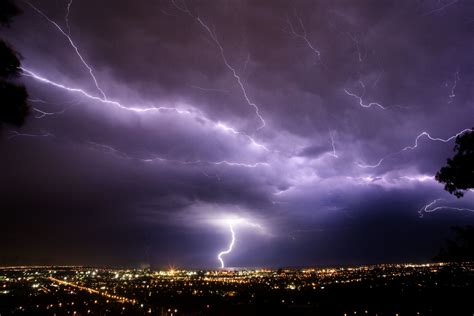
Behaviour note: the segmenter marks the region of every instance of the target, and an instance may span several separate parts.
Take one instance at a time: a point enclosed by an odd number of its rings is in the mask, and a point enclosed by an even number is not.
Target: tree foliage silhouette
[[[11,20],[12,17],[19,14],[21,12],[20,11],[16,5],[10,0],[2,0],[0,3],[0,24],[7,26],[10,24]]]
[[[30,111],[30,107],[27,103],[28,94],[24,85],[17,83],[15,79],[20,73],[20,59],[19,54],[10,47],[10,45],[0,38],[0,123],[8,123],[17,126],[21,126],[25,120]],[[0,0],[0,26],[9,26],[12,18],[21,12],[11,0]]]
[[[456,153],[453,158],[449,158],[447,161],[447,166],[442,167],[437,173],[435,178],[439,182],[445,184],[445,190],[459,198],[463,196],[465,191],[474,188],[474,128],[470,131],[458,136],[456,139],[456,143],[454,150]]]

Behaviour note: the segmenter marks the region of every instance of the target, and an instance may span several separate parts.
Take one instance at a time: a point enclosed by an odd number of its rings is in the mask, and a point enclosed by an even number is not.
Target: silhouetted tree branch
[[[24,86],[13,81],[20,74],[20,59],[19,54],[14,51],[6,42],[0,39],[0,122],[8,123],[18,126],[22,125],[30,111],[30,107],[27,103],[28,94]],[[0,0],[0,25],[9,27],[12,17],[20,13],[18,7],[10,0]]]
[[[0,24],[4,26],[9,26],[10,23],[12,18],[17,15],[21,13],[21,12],[17,6],[10,0],[1,0],[0,3]]]
[[[459,198],[463,196],[465,191],[474,188],[474,128],[470,131],[458,136],[456,139],[456,143],[454,150],[456,153],[454,157],[447,160],[447,166],[442,167],[437,173],[435,178],[439,182],[445,184],[445,190]]]

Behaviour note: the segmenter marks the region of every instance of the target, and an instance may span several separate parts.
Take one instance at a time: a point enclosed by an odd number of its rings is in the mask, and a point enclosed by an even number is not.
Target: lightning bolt
[[[94,74],[92,67],[86,62],[84,58],[80,52],[78,47],[73,40],[70,35],[63,30],[59,25],[39,9],[29,2],[27,0],[26,3],[42,16],[56,28],[68,41],[75,51],[81,62],[85,66],[89,73],[94,83],[96,88],[99,92],[104,100],[107,100],[107,96],[99,85],[99,84]],[[72,0],[68,5],[67,13],[66,17],[66,21],[68,21],[69,10],[72,3]]]
[[[80,102],[76,100],[75,101],[67,102],[68,107],[65,108],[63,110],[54,112],[47,112],[41,109],[34,107],[31,109],[35,112],[35,118],[40,119],[49,116],[59,115],[64,113],[68,108],[70,106],[71,106]],[[32,103],[49,104],[55,104],[41,99],[28,99],[28,102]]]
[[[72,5],[73,1],[74,0],[69,0],[66,10],[65,20],[68,31],[69,36],[71,32],[70,27],[69,21],[70,9]]]
[[[338,32],[342,34],[343,36],[347,36],[354,44],[356,49],[357,54],[359,63],[362,63],[364,58],[367,56],[367,51],[368,50],[364,49],[364,54],[362,54],[361,50],[361,46],[360,42],[356,36],[356,35],[348,31],[344,31],[342,30],[338,27],[331,21],[327,23],[332,27]]]
[[[194,116],[207,123],[211,124],[215,128],[219,130],[223,130],[231,133],[237,136],[241,136],[247,139],[251,144],[268,152],[271,150],[265,146],[257,142],[254,138],[247,134],[236,130],[235,128],[228,126],[221,122],[215,122],[201,114],[198,114],[192,111],[173,107],[164,107],[162,106],[158,107],[154,106],[150,107],[146,107],[128,106],[124,105],[119,102],[93,95],[80,88],[69,87],[63,84],[58,83],[48,79],[24,67],[20,67],[23,76],[30,77],[38,81],[69,92],[81,94],[83,96],[91,100],[117,107],[123,110],[140,113],[153,112],[161,113],[162,112],[174,112],[181,115],[189,115]]]
[[[361,162],[356,162],[356,165],[360,167],[361,168],[376,168],[380,166],[384,160],[391,156],[391,155],[395,155],[393,153],[382,158],[375,164],[369,165],[371,164],[365,164]]]
[[[16,131],[8,131],[12,134],[6,138],[10,139],[18,137],[47,137],[54,136],[54,135],[48,132],[43,132],[40,134],[21,133],[20,133]]]
[[[231,239],[229,245],[226,250],[224,250],[218,253],[217,256],[218,261],[220,262],[221,268],[225,268],[225,264],[222,257],[232,252],[236,240],[235,235],[235,230],[234,232],[235,227],[239,226],[243,226],[250,227],[256,229],[263,234],[268,235],[264,227],[257,223],[253,220],[247,218],[232,216],[225,218],[215,218],[215,217],[211,219],[211,223],[226,227],[228,228],[231,234]]]
[[[216,124],[216,128],[217,127],[231,133],[235,135],[241,135],[248,139],[249,140],[251,144],[264,150],[268,152],[272,151],[271,150],[265,146],[261,144],[256,142],[255,139],[250,136],[224,124],[219,122],[219,123]]]
[[[349,32],[346,33],[353,43],[355,44],[359,62],[362,62],[363,60],[362,55],[360,49],[360,45],[359,41],[354,35]]]
[[[447,3],[438,8],[434,9],[423,14],[421,15],[424,16],[428,16],[432,14],[443,10],[452,5],[456,4],[459,0],[454,0],[454,1]]]
[[[141,113],[146,112],[153,112],[172,111],[182,115],[193,115],[201,120],[214,126],[214,128],[228,132],[236,136],[242,136],[248,140],[250,144],[268,152],[270,151],[267,147],[257,142],[254,138],[247,134],[239,131],[220,122],[214,122],[200,113],[199,115],[188,110],[181,109],[174,107],[145,107],[129,106],[123,105],[119,102],[108,99],[104,92],[100,87],[92,69],[81,54],[78,47],[73,40],[69,33],[67,33],[54,21],[43,12],[32,4],[27,2],[32,8],[56,28],[68,41],[75,51],[84,66],[88,69],[90,76],[99,92],[99,96],[90,93],[83,89],[67,86],[44,77],[25,67],[21,67],[23,76],[30,77],[43,83],[71,92],[80,94],[85,97],[95,101],[115,106],[123,110]],[[225,56],[222,46],[215,35],[205,23],[201,19],[196,18],[201,25],[207,30],[220,49],[223,58],[226,65],[232,72],[236,78],[248,103],[254,106],[258,116],[260,115],[257,105],[250,101],[244,86],[235,69],[230,66]],[[38,113],[37,117],[42,118],[49,115],[60,114],[61,112],[52,113],[44,111],[40,109],[33,109]],[[69,17],[72,0],[69,0],[65,18],[67,27],[69,27]],[[213,164],[220,164],[237,165],[237,163],[222,161]],[[265,123],[263,117],[259,116],[262,120],[262,128]]]
[[[418,141],[421,137],[426,136],[429,140],[433,141],[437,141],[445,143],[449,142],[459,136],[467,132],[473,131],[470,129],[465,129],[450,137],[445,139],[432,137],[428,132],[423,132],[418,135],[415,140],[415,142],[413,146],[408,146],[402,149],[402,151],[411,150],[412,150],[418,147]]]
[[[421,218],[423,217],[423,213],[430,213],[443,209],[451,210],[464,211],[474,212],[474,209],[465,208],[461,208],[449,206],[439,206],[432,208],[437,202],[444,200],[440,198],[438,198],[431,202],[421,208],[418,212]]]
[[[198,90],[210,92],[229,93],[227,92],[229,91],[225,90],[212,88],[206,88],[194,85],[190,85],[190,87]]]
[[[80,88],[75,88],[66,86],[48,79],[24,67],[20,68],[25,76],[31,77],[39,81],[70,92],[79,93],[92,100],[116,106],[121,109],[135,112],[164,111],[174,111],[179,114],[189,115],[193,113],[189,111],[171,107],[149,107],[145,108],[141,107],[131,107],[122,105],[120,102],[109,100],[99,85],[92,68],[87,63],[79,51],[78,47],[74,42],[69,34],[64,31],[59,25],[39,9],[30,3],[27,2],[31,7],[53,25],[61,34],[67,38],[70,44],[74,49],[80,60],[89,71],[91,77],[95,85],[101,96],[93,95]],[[263,145],[258,143],[254,138],[233,128],[227,126],[219,122],[216,123],[201,115],[199,118],[206,122],[211,123],[217,128],[231,133],[235,135],[243,136],[249,140],[255,146],[268,151],[268,148]],[[259,114],[257,106],[251,102],[247,95],[245,88],[234,69],[234,75],[238,76],[238,81],[242,89],[247,100],[255,106],[258,114]],[[70,8],[72,4],[72,0],[69,1],[67,8],[67,12],[65,20],[68,22],[68,17],[70,12]],[[223,55],[223,51],[222,47],[215,36],[207,26],[207,30],[208,30],[221,48],[221,52]],[[45,111],[41,111],[41,117],[48,115]],[[223,57],[227,66],[230,66],[225,58],[225,54]]]
[[[445,139],[441,138],[433,137],[427,132],[422,132],[415,138],[415,142],[413,146],[407,146],[402,149],[402,150],[389,154],[382,158],[375,164],[371,165],[360,163],[356,163],[359,167],[364,168],[375,168],[380,166],[384,160],[394,155],[399,154],[403,152],[408,150],[412,150],[416,149],[419,145],[418,140],[419,142],[419,139],[425,136],[430,140],[432,141],[436,141],[440,142],[447,143],[459,136],[465,133],[470,132],[473,130],[471,129],[465,129],[450,137]]]
[[[130,155],[111,146],[88,141],[87,144],[91,145],[94,148],[96,148],[106,152],[109,152],[117,156],[125,159],[138,161],[146,163],[160,162],[181,164],[182,165],[216,165],[214,166],[224,165],[232,167],[255,168],[262,166],[270,166],[270,164],[266,162],[246,163],[227,161],[229,160],[214,161],[198,160],[194,160],[190,161],[184,160],[170,159],[157,156],[152,157],[148,158],[139,158],[131,156]]]
[[[331,143],[332,149],[333,151],[331,155],[335,158],[338,158],[338,154],[337,156],[336,151],[334,137],[333,133],[330,133]]]
[[[320,50],[315,47],[308,38],[305,26],[301,18],[298,14],[295,13],[297,19],[299,23],[302,33],[298,33],[295,29],[288,15],[287,18],[287,23],[290,29],[292,35],[297,38],[302,39],[308,47],[316,56],[320,64],[321,63],[322,64],[321,58],[321,54]]]
[[[216,181],[219,181],[220,183],[221,179],[218,174],[214,174],[213,176],[210,175],[204,171],[201,171],[202,174],[208,178],[213,179],[214,177],[218,180]]]
[[[33,108],[33,112],[34,110],[36,113],[35,118],[37,119],[41,119],[47,116],[51,116],[63,114],[66,110],[66,109],[61,110],[63,111],[53,112],[46,112],[37,108]]]
[[[51,102],[44,101],[46,100],[38,99],[28,99],[29,102],[34,103],[39,103],[48,104]]]
[[[346,89],[344,89],[344,92],[348,95],[358,100],[360,106],[366,108],[370,108],[373,106],[375,106],[385,110],[387,108],[376,102],[371,102],[367,104],[364,103],[363,98],[364,95],[366,90],[365,85],[361,80],[359,80],[359,84],[361,85],[363,89],[363,93],[362,96],[357,95],[354,93]]]
[[[175,0],[171,0],[172,4],[179,10],[185,13],[195,20],[208,34],[217,47],[219,51],[220,55],[225,66],[231,73],[241,90],[242,94],[248,105],[254,108],[256,116],[257,116],[261,123],[261,124],[257,129],[257,131],[265,127],[266,126],[266,122],[260,112],[258,105],[251,100],[244,85],[240,76],[236,70],[229,62],[225,54],[225,51],[216,34],[211,29],[200,17],[193,15],[186,5],[184,1],[182,2],[182,6],[178,5]]]
[[[448,96],[449,98],[448,104],[453,102],[453,100],[456,96],[455,92],[459,79],[460,81],[459,71],[456,71],[454,75],[453,87],[452,85],[451,90],[451,94]]]
[[[223,255],[227,255],[228,254],[232,251],[235,241],[235,233],[233,229],[233,226],[230,222],[229,224],[229,229],[231,233],[231,241],[227,249],[228,250],[221,251],[218,255],[217,257],[220,262],[222,270],[224,267],[225,269],[225,264],[222,258]]]
[[[19,67],[22,71],[24,76],[33,78],[41,82],[67,91],[81,94],[86,98],[106,104],[113,105],[121,109],[134,112],[138,112],[163,111],[174,111],[180,114],[193,114],[189,111],[171,107],[128,107],[121,104],[120,102],[111,100],[91,94],[82,89],[78,88],[69,87],[59,83],[50,80],[24,67]]]

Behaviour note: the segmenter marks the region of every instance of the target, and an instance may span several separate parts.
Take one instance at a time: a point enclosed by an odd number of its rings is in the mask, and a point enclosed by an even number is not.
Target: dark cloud
[[[237,242],[235,250],[226,258],[231,266],[338,264],[390,261],[426,260],[435,254],[451,224],[473,223],[472,213],[442,210],[419,217],[418,209],[437,198],[446,198],[445,205],[473,206],[469,193],[461,202],[452,198],[431,178],[452,153],[452,144],[420,138],[416,149],[402,149],[415,145],[416,136],[425,131],[434,137],[446,139],[472,125],[474,28],[474,6],[465,0],[446,6],[447,1],[221,1],[211,5],[205,1],[159,1],[73,2],[69,16],[71,35],[109,99],[119,104],[98,101],[24,76],[35,110],[23,130],[2,129],[0,143],[2,230],[1,263],[72,263],[110,265],[217,266],[216,253],[227,247],[229,235],[226,219],[236,220]],[[22,66],[54,82],[101,97],[91,77],[64,35],[29,5],[21,3],[23,12],[4,36],[23,55]],[[67,2],[31,2],[67,31],[65,20]],[[253,106],[254,102],[267,124],[262,130]],[[154,106],[162,109],[143,112],[137,110]],[[376,164],[384,158],[379,167],[364,168],[359,166]]]

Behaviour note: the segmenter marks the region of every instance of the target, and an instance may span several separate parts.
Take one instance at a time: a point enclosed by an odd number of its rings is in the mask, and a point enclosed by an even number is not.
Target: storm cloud
[[[0,154],[1,263],[70,264],[92,265],[218,267],[216,254],[227,247],[230,236],[226,225],[219,225],[219,218],[237,217],[259,225],[261,230],[248,226],[236,227],[237,242],[234,251],[225,258],[231,266],[260,266],[348,264],[390,261],[425,261],[435,255],[451,225],[474,223],[473,213],[445,209],[419,217],[420,208],[440,197],[445,205],[474,208],[474,198],[470,192],[460,201],[448,195],[433,176],[452,154],[453,141],[433,141],[419,133],[426,132],[434,138],[446,140],[472,125],[474,68],[474,5],[468,1],[262,1],[82,1],[71,2],[67,16],[68,1],[34,1],[20,4],[22,11],[4,37],[22,54],[23,77],[34,109],[25,127],[14,131],[5,125],[0,135]],[[85,62],[81,61],[65,34],[69,34]],[[92,68],[99,90],[84,62]],[[61,34],[53,21],[66,33]]]

